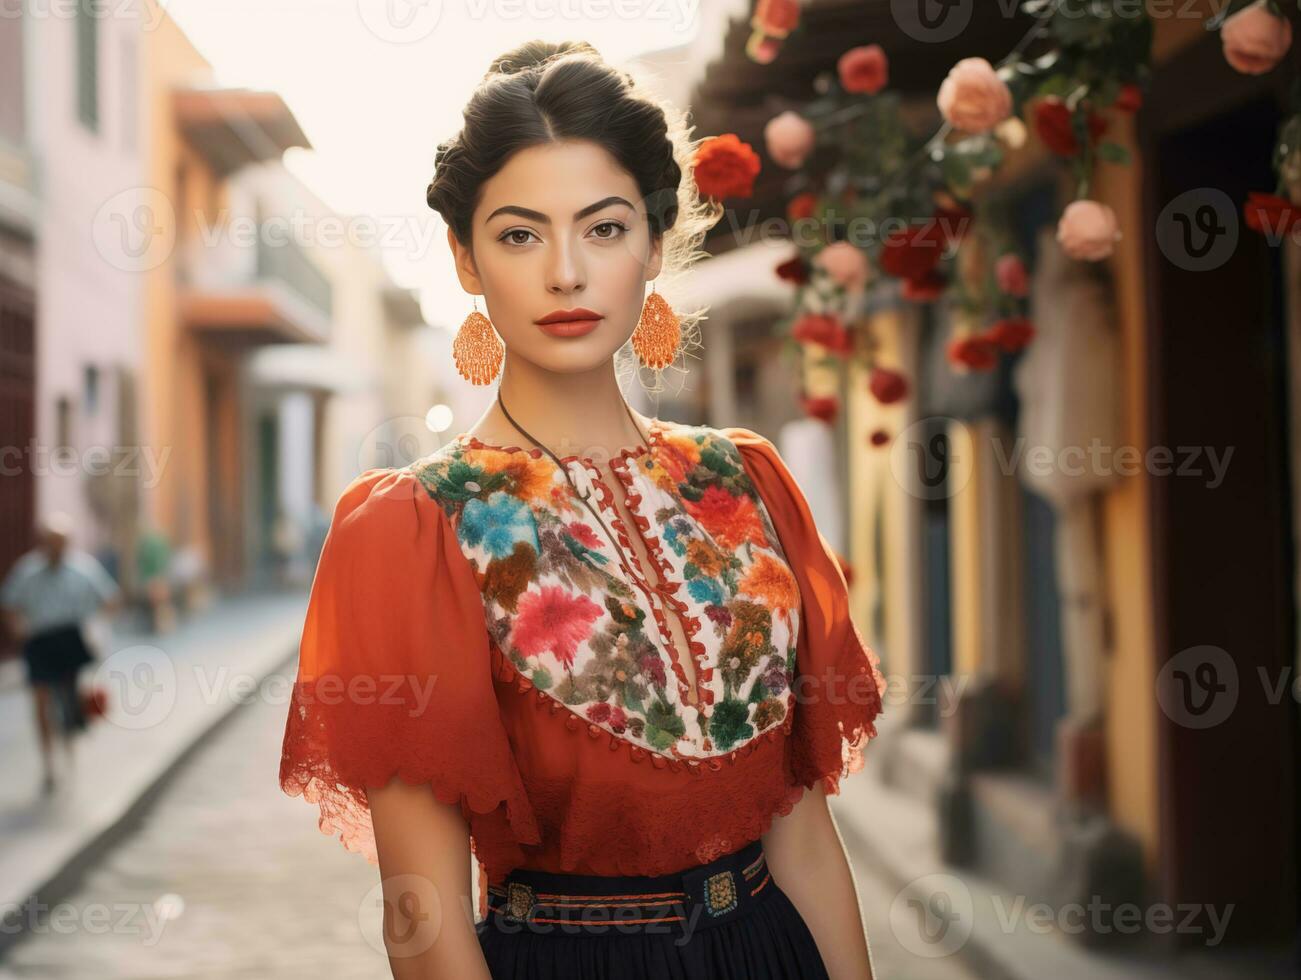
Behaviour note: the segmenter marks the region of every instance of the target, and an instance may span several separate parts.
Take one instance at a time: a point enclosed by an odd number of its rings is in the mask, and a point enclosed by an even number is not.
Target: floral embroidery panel
[[[700,758],[729,753],[781,723],[793,708],[791,685],[799,625],[799,592],[763,502],[745,471],[738,448],[713,429],[654,426],[649,446],[625,453],[612,462],[617,486],[636,527],[627,527],[613,503],[615,492],[589,458],[567,457],[563,462],[577,482],[593,487],[592,502],[618,538],[633,567],[630,581],[618,551],[552,460],[533,450],[497,448],[464,436],[411,465],[425,490],[443,506],[480,584],[490,639],[532,684],[587,721],[636,746],[670,758]],[[689,642],[701,699],[699,710],[688,702],[686,675],[677,664],[667,618],[677,613]],[[640,534],[662,585],[654,589],[629,541]]]

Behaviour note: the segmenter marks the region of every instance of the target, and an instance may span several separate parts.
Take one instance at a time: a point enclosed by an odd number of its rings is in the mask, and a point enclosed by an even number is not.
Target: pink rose
[[[842,86],[846,92],[876,94],[888,83],[888,60],[884,51],[879,45],[873,44],[853,48],[846,52],[838,59],[837,66],[838,75]]]
[[[794,170],[800,168],[813,148],[815,140],[814,127],[796,112],[788,110],[769,120],[764,130],[765,143],[770,157],[781,167]]]
[[[1290,22],[1271,13],[1265,6],[1264,0],[1259,1],[1226,19],[1221,28],[1221,36],[1225,58],[1234,69],[1244,74],[1257,75],[1268,72],[1276,66],[1291,46],[1293,30]]]
[[[960,60],[951,70],[939,89],[937,103],[943,117],[956,128],[967,132],[978,133],[988,131],[1008,117],[1012,110],[1012,95],[1007,85],[999,78],[992,65],[984,58],[973,57]]]
[[[871,273],[867,257],[860,249],[848,242],[840,241],[824,247],[814,258],[814,264],[824,270],[833,281],[850,292],[860,292],[865,286]]]
[[[768,36],[759,31],[754,31],[747,42],[745,50],[748,58],[757,64],[764,65],[771,64],[780,52],[782,41]]]
[[[1115,242],[1121,238],[1116,215],[1112,208],[1099,202],[1087,200],[1077,200],[1068,205],[1059,222],[1056,237],[1066,254],[1072,258],[1087,261],[1097,261],[1112,254]]]
[[[1013,253],[1006,253],[998,259],[995,266],[995,277],[1000,291],[1011,296],[1022,297],[1026,296],[1028,291],[1028,278],[1026,269],[1020,257]]]

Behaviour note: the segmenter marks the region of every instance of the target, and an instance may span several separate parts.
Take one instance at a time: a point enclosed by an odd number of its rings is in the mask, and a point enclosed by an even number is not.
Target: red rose
[[[818,397],[802,396],[801,401],[801,406],[806,415],[829,424],[835,420],[839,409],[839,400],[833,396],[824,396]]]
[[[843,54],[838,60],[837,65],[838,75],[842,86],[846,92],[876,94],[888,83],[888,59],[880,45],[873,44],[853,48]]]
[[[1143,103],[1143,96],[1142,91],[1138,85],[1133,83],[1128,83],[1122,86],[1116,99],[1113,103],[1113,107],[1117,110],[1132,113],[1137,111]]]
[[[608,720],[611,714],[611,705],[606,702],[597,702],[588,707],[586,713],[590,721],[597,723]]]
[[[1052,153],[1065,157],[1071,157],[1080,154],[1080,148],[1073,126],[1073,112],[1060,98],[1048,97],[1036,103],[1033,115],[1034,126],[1040,138]],[[1096,142],[1107,128],[1107,120],[1095,113],[1089,112],[1087,125],[1091,142]]]
[[[835,316],[817,314],[805,314],[793,326],[791,334],[792,338],[802,344],[816,344],[827,348],[829,352],[842,356],[846,356],[853,352],[853,339],[850,333]]]
[[[943,241],[939,226],[929,221],[921,225],[910,225],[905,228],[889,232],[881,247],[880,268],[888,274],[903,279],[920,280],[932,271],[942,257]]]
[[[735,134],[729,133],[705,139],[696,150],[694,172],[696,183],[702,195],[719,199],[730,197],[749,197],[753,191],[753,183],[761,168],[760,158],[750,145],[741,141]]]
[[[1244,206],[1244,219],[1248,227],[1266,236],[1280,236],[1290,233],[1301,221],[1301,212],[1290,200],[1274,195],[1261,192],[1249,192],[1247,202]]]
[[[984,331],[982,336],[1005,351],[1011,353],[1017,352],[1027,346],[1033,338],[1036,332],[1032,323],[1026,317],[1011,317],[997,321]]]
[[[969,335],[951,339],[947,347],[947,355],[950,362],[973,370],[986,371],[996,366],[998,359],[997,348],[990,340],[978,335]]]
[[[808,269],[801,257],[797,255],[775,266],[775,272],[778,278],[799,285],[807,283],[809,279]]]
[[[907,379],[900,373],[886,368],[874,367],[871,372],[869,380],[869,389],[872,394],[881,404],[888,405],[899,401],[906,397],[909,388]]]
[[[817,199],[816,195],[810,192],[804,192],[795,196],[788,202],[786,213],[789,221],[793,223],[799,220],[812,217],[816,206]]]
[[[754,29],[772,37],[784,38],[799,25],[800,9],[798,0],[758,0],[750,23]]]

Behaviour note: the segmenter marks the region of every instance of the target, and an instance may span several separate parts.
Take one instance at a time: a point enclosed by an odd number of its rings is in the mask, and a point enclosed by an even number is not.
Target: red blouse
[[[536,450],[491,447],[465,436],[405,468],[370,469],[354,479],[338,501],[312,586],[278,776],[283,790],[320,806],[320,829],[378,864],[365,790],[398,777],[462,808],[483,881],[497,885],[513,867],[604,875],[660,875],[712,860],[756,840],[818,780],[834,795],[842,778],[862,767],[862,747],[875,733],[885,678],[849,617],[845,581],[794,480],[770,443],[748,430],[694,428],[656,422],[648,446],[621,454],[611,465],[635,528],[628,528],[614,505],[615,492],[589,457],[563,459],[581,489],[585,483],[623,549],[617,549],[551,460]],[[667,627],[669,616],[679,617],[696,667],[693,691]],[[660,584],[653,585],[628,544],[640,534]]]

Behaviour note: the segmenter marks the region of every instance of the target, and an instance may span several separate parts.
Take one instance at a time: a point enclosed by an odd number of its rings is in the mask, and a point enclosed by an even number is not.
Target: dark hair
[[[586,140],[601,145],[634,178],[645,205],[652,235],[663,240],[663,272],[668,279],[681,273],[703,254],[699,249],[705,235],[722,214],[721,204],[700,197],[689,172],[696,143],[690,140],[686,114],[640,90],[631,75],[608,64],[587,41],[547,42],[533,39],[497,57],[465,106],[462,131],[437,145],[434,176],[427,189],[427,204],[441,215],[461,243],[471,245],[471,217],[481,198],[483,184],[501,169],[516,151],[561,140]],[[683,315],[684,336],[693,339],[698,314]]]

